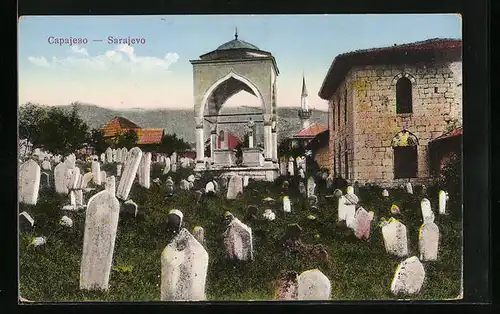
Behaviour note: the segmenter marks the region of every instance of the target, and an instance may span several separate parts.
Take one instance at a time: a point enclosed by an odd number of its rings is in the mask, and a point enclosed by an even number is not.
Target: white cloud
[[[28,56],[28,60],[32,63],[38,66],[44,67],[48,67],[49,65],[49,64],[46,58],[42,56],[43,57],[34,57],[30,56],[29,58]]]
[[[96,71],[104,71],[114,69],[120,69],[132,72],[149,72],[157,70],[163,71],[167,71],[171,65],[178,61],[179,57],[178,53],[168,53],[162,58],[150,56],[139,56],[135,54],[134,47],[126,45],[120,45],[113,49],[107,51],[103,54],[91,57],[85,48],[81,48],[77,46],[72,46],[71,51],[73,55],[68,56],[61,58],[53,56],[50,64],[45,57],[29,57],[28,60],[34,64],[40,66],[57,66],[69,69],[77,70],[90,69]]]

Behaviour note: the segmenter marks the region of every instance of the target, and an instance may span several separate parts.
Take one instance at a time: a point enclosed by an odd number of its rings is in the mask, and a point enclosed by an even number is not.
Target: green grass
[[[78,290],[85,217],[85,211],[63,213],[61,207],[69,202],[67,197],[56,195],[53,191],[41,190],[37,206],[20,205],[20,211],[26,210],[34,217],[36,224],[34,232],[20,234],[20,293],[22,297],[36,301],[158,301],[160,297],[161,252],[173,237],[166,232],[166,217],[169,210],[178,209],[184,213],[184,227],[191,232],[196,225],[205,228],[205,240],[209,258],[206,291],[208,300],[270,300],[274,298],[274,284],[284,271],[292,270],[299,273],[317,267],[331,280],[333,300],[397,299],[389,293],[396,266],[404,259],[388,255],[385,251],[380,228],[374,228],[370,240],[358,240],[350,229],[336,223],[337,211],[335,201],[319,196],[318,211],[312,211],[306,199],[300,198],[296,183],[291,183],[289,192],[292,203],[292,213],[283,216],[280,199],[281,181],[273,182],[251,182],[240,199],[226,200],[223,194],[197,203],[194,191],[176,191],[174,197],[164,199],[165,188],[152,182],[149,191],[134,184],[130,197],[138,204],[141,215],[135,219],[120,217],[116,240],[109,292],[91,292]],[[436,216],[436,223],[440,229],[441,237],[438,261],[424,263],[426,280],[420,293],[411,299],[451,299],[457,297],[460,289],[461,259],[461,207],[455,202],[450,202],[449,216]],[[260,215],[269,207],[276,213],[276,220],[250,224],[253,233],[254,261],[249,263],[234,263],[227,260],[222,243],[222,234],[225,228],[222,215],[228,210],[243,222],[247,205],[258,205]],[[411,255],[418,255],[418,230],[421,225],[420,201],[423,195],[409,195],[399,190],[390,190],[390,200],[383,200],[380,189],[360,191],[360,203],[365,209],[374,211],[376,221],[382,217],[389,218],[391,204],[398,204],[402,213],[401,221],[407,226]],[[310,245],[320,243],[328,250],[330,262],[316,261],[308,256],[287,256],[278,244],[288,223],[298,223],[302,228],[302,241]],[[66,228],[57,224],[64,213],[73,219],[73,228]],[[47,236],[47,243],[39,247],[29,245],[31,238],[36,236]],[[176,174],[169,173],[177,184],[181,178],[186,178],[189,170],[181,169]],[[262,199],[269,196],[277,200],[275,206],[263,204]],[[161,177],[161,169],[154,164],[151,178]],[[204,187],[208,177],[196,182],[194,190]],[[433,209],[437,212],[437,192],[430,199]],[[106,165],[108,173],[115,173],[113,167]],[[311,214],[317,217],[315,222],[306,218]],[[320,184],[320,195],[325,190]],[[85,195],[86,202],[90,195]]]

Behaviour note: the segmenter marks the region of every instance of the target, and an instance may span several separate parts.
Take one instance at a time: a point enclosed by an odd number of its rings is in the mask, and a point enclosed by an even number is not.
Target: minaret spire
[[[301,98],[301,109],[299,109],[298,114],[301,121],[302,129],[307,128],[310,124],[310,123],[309,119],[311,115],[311,112],[308,107],[308,98],[307,100],[308,95],[305,80],[305,76],[303,73],[303,80]]]
[[[307,97],[308,95],[305,81],[305,77],[303,73],[303,79],[302,92],[301,96],[303,97]]]
[[[238,38],[238,31],[236,26],[235,29],[235,33],[234,37],[235,35],[235,40],[239,39]]]

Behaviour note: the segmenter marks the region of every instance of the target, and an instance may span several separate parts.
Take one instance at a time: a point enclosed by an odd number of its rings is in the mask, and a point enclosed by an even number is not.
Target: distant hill
[[[84,121],[92,128],[99,128],[114,117],[119,116],[126,118],[144,128],[161,128],[165,129],[167,133],[176,133],[178,137],[183,138],[186,142],[195,143],[195,136],[194,132],[195,126],[192,109],[182,109],[178,110],[168,109],[122,109],[118,110],[105,108],[89,104],[77,104],[79,114]],[[286,108],[278,108],[278,140],[296,134],[301,128],[296,108],[284,107]],[[260,111],[259,107],[249,107],[244,106],[236,108],[223,108],[221,114],[236,113],[246,113]],[[319,110],[312,110],[311,122],[318,122],[327,126],[328,120],[327,112]],[[224,124],[225,128],[242,138],[244,133],[244,124]],[[240,116],[238,117],[232,117],[233,120],[238,119],[238,121],[247,121],[248,116]],[[257,137],[262,137],[262,128],[257,127]],[[263,116],[252,116],[253,121],[260,121]],[[71,110],[71,105],[60,107],[64,110]],[[218,121],[226,121],[231,118],[226,117],[221,117]],[[263,124],[257,124],[258,127]]]

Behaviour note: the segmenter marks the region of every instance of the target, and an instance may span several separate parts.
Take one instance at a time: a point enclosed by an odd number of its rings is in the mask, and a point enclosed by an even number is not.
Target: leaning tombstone
[[[433,222],[425,222],[421,227],[419,231],[419,240],[420,260],[425,261],[433,261],[437,260],[438,255],[439,239],[439,229],[437,225]]]
[[[32,205],[36,205],[38,198],[39,190],[40,186],[41,170],[39,166],[34,160],[30,159],[22,164],[19,170],[19,202],[22,203]]]
[[[183,228],[175,238],[164,249],[161,256],[161,301],[201,301],[206,299],[205,292],[205,286],[207,274],[209,257],[207,252],[199,241],[185,229]]]
[[[421,202],[421,206],[422,220],[425,222],[429,221],[430,222],[434,221],[434,214],[431,208],[431,204],[429,200],[425,198],[423,198]]]
[[[390,218],[388,222],[382,228],[382,232],[385,246],[387,253],[395,255],[401,257],[408,255],[407,230],[405,225],[393,218]]]
[[[113,258],[113,254],[115,243],[120,207],[119,201],[111,194],[104,190],[91,197],[88,203],[86,214],[80,275],[80,289],[91,290],[108,290],[109,286],[109,280]]]
[[[298,276],[297,281],[298,282],[297,297],[298,300],[331,300],[331,286],[330,281],[321,271],[317,269],[312,270],[304,271]]]
[[[391,284],[391,292],[395,295],[401,294],[399,293],[410,295],[418,293],[421,289],[423,285],[425,278],[425,272],[424,268],[422,264],[416,256],[413,256],[408,258],[398,265],[393,280]]]
[[[181,230],[182,226],[183,216],[182,212],[176,209],[172,209],[174,210],[170,210],[167,216],[167,230],[174,233],[177,233]]]
[[[124,200],[128,199],[129,194],[134,180],[139,166],[140,161],[142,157],[142,152],[139,148],[135,147],[130,150],[131,155],[129,160],[125,165],[124,171],[119,183],[116,194],[117,197]]]
[[[253,253],[252,232],[251,228],[244,224],[239,220],[237,218],[233,218],[223,235],[224,242],[229,259],[234,260],[245,261],[249,261],[253,260]]]

